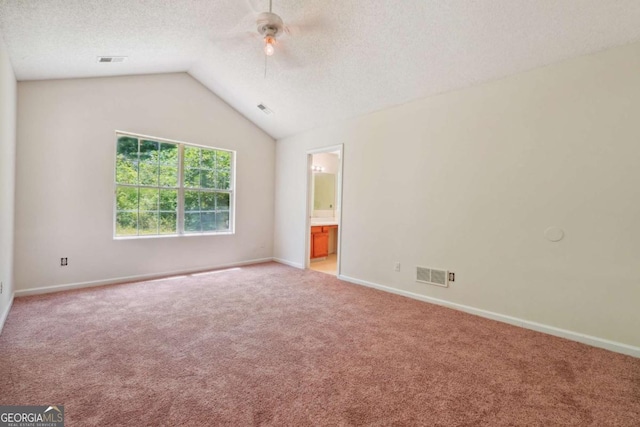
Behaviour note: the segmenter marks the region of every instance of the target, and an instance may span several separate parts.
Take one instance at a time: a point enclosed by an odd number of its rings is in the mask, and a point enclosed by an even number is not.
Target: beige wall
[[[640,345],[640,122],[640,43],[584,57],[487,84],[434,97],[341,122],[278,141],[276,151],[276,210],[274,256],[293,265],[304,265],[306,150],[344,143],[344,182],[342,222],[342,275],[380,285],[636,347]],[[418,265],[455,271],[457,280],[447,289],[415,283],[415,269]],[[545,239],[544,230],[551,225],[563,228],[567,236],[556,244]],[[401,262],[402,272],[394,272],[394,261]]]
[[[16,124],[16,79],[2,38],[0,36],[0,280],[2,284],[2,294],[0,294],[0,331],[11,302],[13,291],[13,252],[14,230],[14,196],[15,174]]]
[[[275,141],[188,75],[180,74],[26,82],[18,83],[18,141],[17,153],[15,273],[17,290],[99,281],[110,281],[127,277],[206,268],[271,257],[273,244],[274,160]],[[200,236],[113,240],[113,202],[116,129],[237,151],[236,198],[236,234],[224,236]],[[60,257],[68,257],[69,266],[60,268]]]

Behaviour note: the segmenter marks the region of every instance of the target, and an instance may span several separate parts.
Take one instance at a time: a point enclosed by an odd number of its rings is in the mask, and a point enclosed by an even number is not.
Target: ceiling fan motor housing
[[[265,37],[269,36],[271,37],[275,37],[282,32],[284,27],[283,20],[277,15],[273,13],[269,12],[264,12],[259,15],[257,19],[257,30],[261,35]]]

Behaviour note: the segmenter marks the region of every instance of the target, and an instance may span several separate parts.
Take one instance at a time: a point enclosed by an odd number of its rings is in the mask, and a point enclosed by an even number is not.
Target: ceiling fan
[[[255,8],[255,0],[245,0],[245,4],[252,10],[251,15],[244,18],[237,24],[231,34],[218,36],[213,39],[217,42],[223,42],[229,46],[229,42],[236,45],[243,51],[251,46],[256,47],[256,43],[262,43],[262,54],[264,61],[265,78],[267,73],[267,63],[269,58],[273,57],[275,63],[284,68],[298,68],[304,65],[304,61],[289,48],[288,41],[283,40],[283,36],[292,37],[302,34],[309,35],[326,27],[321,16],[305,17],[304,22],[285,23],[279,15],[273,12],[273,0],[269,0],[269,10],[261,12]],[[252,30],[246,31],[252,26]]]
[[[264,52],[266,56],[272,56],[275,51],[276,38],[284,32],[288,32],[288,28],[284,26],[284,22],[280,16],[272,12],[272,0],[269,0],[269,12],[264,12],[259,14],[256,21],[258,33],[263,37],[264,45]]]
[[[261,43],[262,50],[260,52],[264,58],[264,69],[266,78],[268,59],[272,58],[275,63],[284,68],[297,68],[303,65],[299,58],[289,47],[283,37],[297,36],[303,32],[307,34],[314,32],[320,27],[317,17],[306,18],[304,22],[297,22],[285,24],[281,16],[273,12],[273,0],[269,0],[269,7],[267,11],[257,9],[255,0],[246,0],[245,3],[253,12],[239,22],[228,36],[217,36],[214,40],[220,42],[236,44],[242,51],[248,52],[249,46],[258,47],[257,43]]]

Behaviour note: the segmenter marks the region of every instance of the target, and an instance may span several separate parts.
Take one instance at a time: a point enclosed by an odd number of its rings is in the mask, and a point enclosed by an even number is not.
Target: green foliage
[[[216,196],[216,209],[221,210],[229,210],[229,205],[230,197],[229,193],[217,193]]]
[[[231,153],[223,151],[217,151],[217,189],[226,190],[230,189],[231,163]]]
[[[215,206],[216,194],[211,192],[201,192],[200,195],[201,209],[204,211],[214,211],[216,207]]]
[[[201,160],[200,167],[208,169],[215,169],[216,167],[216,151],[214,150],[205,149],[201,149]]]
[[[216,188],[216,175],[215,171],[211,170],[201,170],[201,175],[200,173],[201,181],[201,187],[204,188]]]
[[[165,166],[161,165],[159,169],[159,185],[162,187],[174,187],[174,188],[178,186],[178,170],[177,166]]]
[[[116,205],[117,211],[123,211],[138,210],[138,188],[132,187],[118,186],[116,192]]]
[[[138,221],[139,233],[141,235],[153,235],[158,234],[158,212],[154,212],[140,211],[139,214],[139,223]]]
[[[117,153],[118,157],[122,156],[124,158],[137,161],[138,159],[138,139],[132,137],[122,136],[118,138]]]
[[[198,211],[200,210],[199,191],[184,191],[184,208],[185,212]]]
[[[121,236],[137,235],[137,222],[138,212],[117,212],[116,217],[116,235]]]
[[[139,210],[143,211],[157,211],[159,207],[159,190],[155,189],[143,188],[139,188]]]
[[[178,179],[179,150],[177,144],[166,143],[120,135],[117,144],[116,169],[116,236],[172,234],[177,233]],[[231,186],[231,152],[188,146],[184,146],[183,166],[184,168],[183,187],[191,189],[184,192],[184,232],[201,232],[229,229],[230,194],[216,190],[229,191]],[[136,186],[146,186],[155,188],[145,188]]]
[[[118,140],[116,162],[116,183],[121,184],[157,186],[170,187],[178,187],[178,144],[160,143],[155,141],[139,140],[135,138],[120,136]]]
[[[225,190],[229,190],[231,184],[230,180],[231,172],[231,153],[226,151],[194,147],[185,147],[184,152],[184,179],[185,187],[194,188],[203,188]]]
[[[215,216],[216,214],[212,212],[203,212],[201,215],[201,221],[202,231],[205,232],[210,231],[214,231],[216,230],[215,225]]]
[[[126,137],[119,137],[117,145],[116,166],[116,182],[123,184],[137,184],[138,176],[138,141],[136,138]]]
[[[200,169],[189,168],[185,168],[184,173],[184,183],[185,187],[196,188],[200,187]]]
[[[160,212],[159,215],[160,221],[159,234],[175,234],[177,231],[177,214],[174,212]]]
[[[178,146],[175,144],[163,143],[160,145],[159,162],[162,165],[172,166],[177,168],[178,164]]]
[[[162,211],[177,212],[177,203],[178,195],[177,190],[168,190],[160,189],[159,192],[159,210]]]
[[[185,168],[199,168],[200,164],[200,148],[196,147],[184,146],[184,158],[183,162]]]
[[[227,211],[225,212],[218,212],[216,215],[216,230],[229,230],[229,212]]]
[[[200,215],[200,211],[195,213],[185,213],[185,218],[184,231],[188,233],[191,232],[200,232],[201,230]]]
[[[155,141],[141,140],[139,147],[139,161],[144,162],[158,164],[159,158],[159,143]]]

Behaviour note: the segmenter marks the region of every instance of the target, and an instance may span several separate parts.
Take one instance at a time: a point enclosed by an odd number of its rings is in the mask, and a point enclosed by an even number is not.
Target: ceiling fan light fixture
[[[271,36],[266,36],[264,39],[265,44],[264,47],[264,52],[267,56],[271,56],[274,54],[275,48],[274,49],[275,42],[275,38]]]

